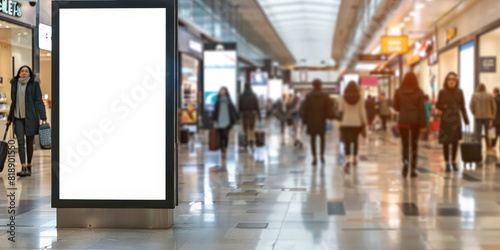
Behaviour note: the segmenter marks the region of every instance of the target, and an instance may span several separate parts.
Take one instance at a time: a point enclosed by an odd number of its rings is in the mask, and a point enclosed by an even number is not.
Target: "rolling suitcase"
[[[189,140],[189,130],[187,129],[181,129],[180,132],[180,143],[183,144],[188,144]]]
[[[218,132],[216,129],[210,129],[209,134],[209,150],[212,151],[216,151],[220,149],[219,137]]]
[[[482,147],[481,142],[479,142],[473,141],[471,133],[468,133],[468,129],[465,130],[467,131],[464,142],[460,144],[461,157],[463,164],[464,162],[464,168],[467,164],[474,163],[481,163],[482,161]]]
[[[51,129],[49,124],[48,123],[44,123],[40,125],[39,130],[39,139],[40,147],[43,149],[51,149]]]
[[[265,132],[261,131],[257,131],[259,132],[255,132],[256,145],[257,147],[261,147],[265,146]]]
[[[2,172],[3,171],[5,162],[7,158],[8,150],[8,143],[5,141],[9,125],[7,125],[6,129],[4,134],[3,141],[0,141],[0,172]]]

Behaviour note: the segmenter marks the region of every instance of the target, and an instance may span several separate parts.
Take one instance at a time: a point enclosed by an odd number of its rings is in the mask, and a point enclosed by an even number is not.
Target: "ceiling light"
[[[1,26],[4,24],[0,23],[0,27]]]
[[[412,11],[412,13],[411,11],[409,15],[413,17],[414,16],[416,15],[414,11]]]
[[[7,24],[6,28],[10,28]]]
[[[49,53],[47,53],[47,56],[51,56],[51,54]]]
[[[29,33],[25,32],[22,34],[26,35]]]
[[[410,22],[411,21],[411,17],[405,17],[404,20],[406,22]]]
[[[22,33],[18,33],[18,36],[22,35],[20,34]]]
[[[432,2],[434,0],[425,0],[428,2]]]
[[[425,6],[425,4],[423,3],[417,3],[416,6],[417,11],[418,10],[424,8]]]
[[[402,21],[399,25],[400,28],[401,26],[401,28],[405,26],[405,25]]]

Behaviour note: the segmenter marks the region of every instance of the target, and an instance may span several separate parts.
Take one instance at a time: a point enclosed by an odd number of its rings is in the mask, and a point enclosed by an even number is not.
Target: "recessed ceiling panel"
[[[324,62],[329,62],[331,57],[331,47],[341,0],[258,0],[259,3],[277,32],[297,61],[305,62],[306,65],[320,65]]]

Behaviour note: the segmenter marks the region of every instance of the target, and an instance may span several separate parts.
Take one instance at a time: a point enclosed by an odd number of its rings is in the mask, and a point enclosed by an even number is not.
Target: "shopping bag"
[[[490,129],[489,127],[488,134],[488,138],[491,139],[495,139],[496,137],[496,129],[495,127],[491,127]]]
[[[434,132],[438,132],[440,127],[440,122],[438,121],[432,121],[431,124],[431,130]]]
[[[212,151],[216,151],[220,149],[220,147],[218,131],[217,129],[210,129],[209,134],[209,150]]]
[[[382,120],[377,116],[374,121],[373,124],[375,132],[376,131],[382,130],[383,126],[382,124]]]
[[[6,129],[4,134],[3,141],[0,141],[0,172],[2,172],[4,168],[4,164],[7,159],[8,147],[8,143],[5,141],[9,125],[7,125]]]
[[[51,149],[51,129],[49,124],[48,123],[44,123],[39,126],[39,137],[40,147],[43,149]]]
[[[256,146],[259,147],[264,147],[265,145],[265,132],[263,131],[257,131],[256,133],[255,131]]]
[[[392,131],[394,137],[398,138],[400,137],[400,133],[398,125],[395,125],[391,127],[391,131]]]

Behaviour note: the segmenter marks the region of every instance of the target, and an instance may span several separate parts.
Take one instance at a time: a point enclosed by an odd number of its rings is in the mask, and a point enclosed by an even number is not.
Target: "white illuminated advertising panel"
[[[236,75],[237,55],[236,51],[210,51],[204,50],[204,98],[205,110],[212,111],[219,91],[223,86],[227,88],[233,102],[234,104],[237,100],[236,81]]]
[[[59,200],[166,200],[166,102],[167,84],[165,71],[167,60],[166,43],[167,35],[167,13],[165,8],[71,8],[59,10],[59,160],[59,181]]]
[[[465,102],[466,107],[469,107],[470,102],[475,91],[475,73],[474,69],[475,63],[474,42],[470,42],[460,47],[460,65],[459,74],[460,86],[464,94]],[[466,108],[468,115],[469,119],[471,122],[472,128],[474,128],[474,121],[473,116],[469,108]],[[465,125],[462,120],[463,126],[465,130]]]

